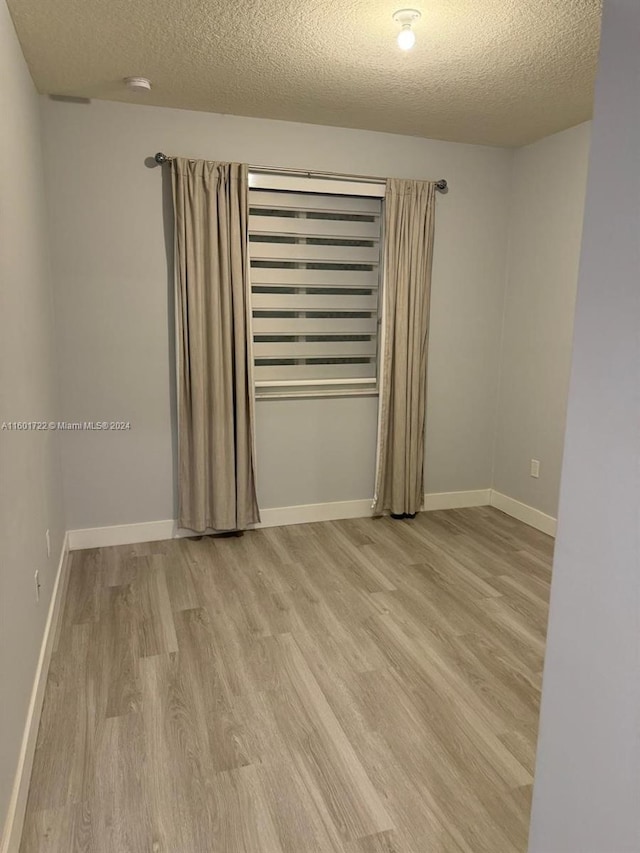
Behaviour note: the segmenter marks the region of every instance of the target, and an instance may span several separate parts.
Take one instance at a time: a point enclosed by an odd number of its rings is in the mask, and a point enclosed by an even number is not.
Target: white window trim
[[[255,381],[255,395],[257,399],[321,397],[352,396],[378,396],[380,390],[371,386],[371,380],[354,378],[355,379],[307,380],[303,383],[295,380],[285,380],[278,382]],[[358,389],[357,384],[362,384],[362,388]]]
[[[384,198],[385,192],[385,184],[381,182],[362,181],[334,178],[307,177],[302,175],[269,172],[249,171],[249,189],[282,190],[297,192],[366,196],[378,198]]]

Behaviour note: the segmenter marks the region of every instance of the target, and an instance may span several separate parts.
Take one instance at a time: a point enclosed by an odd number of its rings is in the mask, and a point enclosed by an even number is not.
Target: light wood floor
[[[552,539],[494,510],[482,508],[420,514],[414,521],[360,519],[254,531],[239,539],[178,540],[73,553],[64,617],[51,664],[20,853],[485,853],[525,852],[547,613]]]

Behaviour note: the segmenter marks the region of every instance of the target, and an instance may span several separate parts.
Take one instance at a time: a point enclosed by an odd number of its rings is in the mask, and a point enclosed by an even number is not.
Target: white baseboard
[[[355,518],[368,517],[372,515],[372,499],[357,500],[322,503],[265,509],[261,510],[261,523],[256,526],[257,528],[299,524],[313,522]]]
[[[174,519],[72,530],[68,531],[69,549],[73,550],[165,540],[185,536],[192,536],[193,532],[180,529]],[[355,500],[261,509],[262,522],[255,527],[268,527],[372,516],[372,499]],[[488,505],[490,501],[490,490],[479,490],[425,494],[425,510],[446,509]]]
[[[491,490],[491,496],[490,505],[511,516],[555,538],[557,524],[556,519],[530,506],[505,495],[494,490]]]
[[[361,499],[348,501],[323,503],[266,509],[261,510],[262,522],[255,527],[270,527],[322,521],[371,517],[373,499]],[[489,505],[491,489],[481,490],[439,493],[427,493],[424,497],[424,510],[427,511]]]
[[[115,545],[122,545],[171,539],[178,537],[178,529],[176,521],[170,519],[157,521],[89,528],[85,528],[68,531],[69,547],[71,551],[110,546]]]
[[[72,530],[67,533],[69,550],[75,550],[164,540],[181,537],[192,536],[194,532],[178,528],[176,520],[169,519],[149,522]],[[425,494],[424,509],[428,511],[491,505],[531,526],[555,536],[555,519],[535,509],[490,489]],[[261,509],[262,522],[255,527],[260,528],[353,518],[368,517],[372,515],[372,499],[355,500]]]
[[[68,572],[69,536],[65,534],[53,588],[31,695],[12,793],[10,799],[0,847],[0,853],[18,853],[23,827],[32,768],[51,657],[62,607]]]

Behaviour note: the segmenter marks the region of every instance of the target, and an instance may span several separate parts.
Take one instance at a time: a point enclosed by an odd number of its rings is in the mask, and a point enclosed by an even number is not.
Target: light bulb
[[[409,50],[414,46],[416,39],[415,32],[408,26],[404,26],[398,34],[397,39],[398,46],[405,51]]]

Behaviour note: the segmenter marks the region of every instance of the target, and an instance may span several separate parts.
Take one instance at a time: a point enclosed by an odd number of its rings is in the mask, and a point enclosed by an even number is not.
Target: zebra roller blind
[[[256,393],[260,395],[279,393],[293,394],[370,393],[377,388],[380,240],[382,198],[346,194],[252,187],[249,191],[249,224]],[[319,181],[310,179],[309,184],[317,188]],[[299,177],[294,186],[306,186]]]

